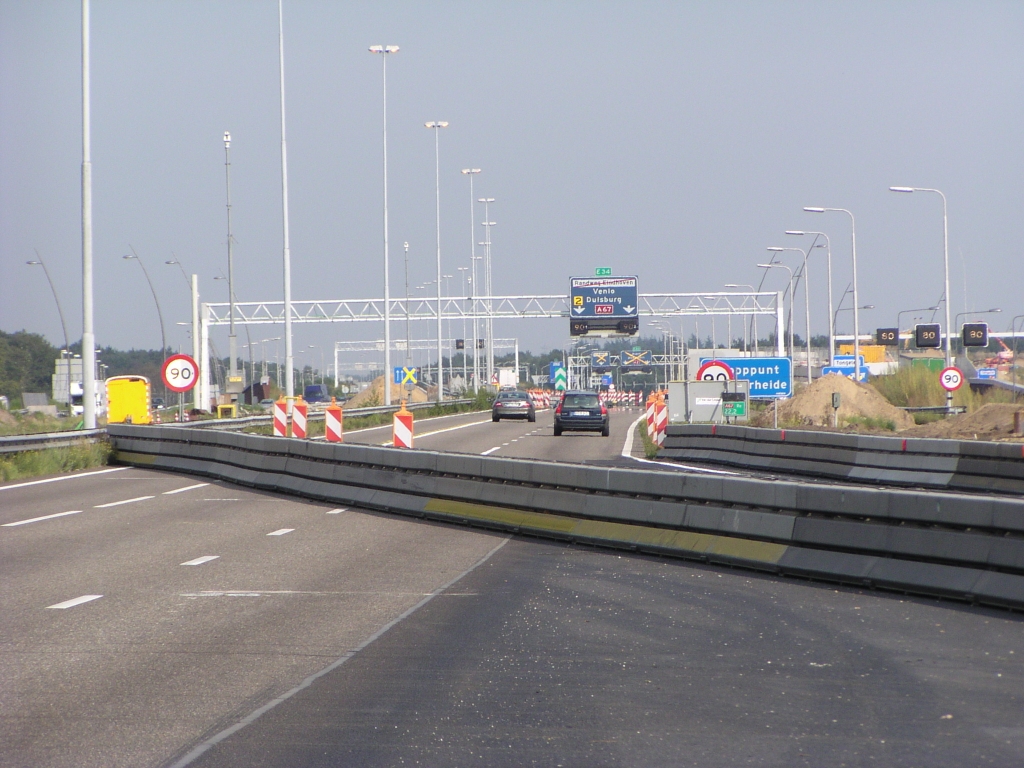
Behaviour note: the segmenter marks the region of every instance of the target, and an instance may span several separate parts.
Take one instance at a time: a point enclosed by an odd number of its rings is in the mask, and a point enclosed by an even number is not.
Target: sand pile
[[[384,404],[384,377],[382,376],[374,380],[370,386],[350,399],[345,404],[345,408],[354,408],[380,406]],[[418,387],[414,387],[410,394],[403,386],[391,383],[391,393],[392,403],[397,405],[402,399],[415,403],[427,402],[428,394]]]
[[[1003,403],[990,403],[971,413],[951,417],[914,427],[905,432],[907,436],[958,439],[976,439],[989,440],[1012,437],[1013,421],[1015,411],[1024,411],[1024,403],[1017,404]]]
[[[778,402],[778,424],[832,427],[833,421],[832,393],[839,392],[841,397],[841,406],[838,413],[840,427],[845,426],[844,418],[864,418],[893,423],[898,431],[915,426],[913,418],[906,412],[890,403],[870,385],[856,383],[847,377],[839,375],[829,375],[820,378],[797,392],[794,397]],[[774,404],[751,420],[752,425],[771,427],[774,422]]]

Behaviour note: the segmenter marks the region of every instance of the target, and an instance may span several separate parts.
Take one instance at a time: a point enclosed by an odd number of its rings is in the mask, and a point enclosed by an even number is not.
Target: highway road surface
[[[677,561],[515,537],[282,497],[184,475],[128,467],[0,486],[0,766],[575,766],[862,766],[1014,766],[1024,763],[1024,628],[1017,614],[885,593],[847,589]],[[482,420],[479,414],[418,423],[418,446],[502,455],[619,462],[627,427],[639,413],[618,412],[613,419],[613,436],[551,436],[549,419],[447,428]]]

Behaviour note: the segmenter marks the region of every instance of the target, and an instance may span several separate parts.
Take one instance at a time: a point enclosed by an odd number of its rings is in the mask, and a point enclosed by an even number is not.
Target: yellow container
[[[128,376],[109,377],[105,382],[107,395],[108,423],[121,423],[148,424],[152,423],[150,408],[151,399],[150,394],[150,382],[145,376]]]
[[[887,361],[886,354],[886,347],[881,345],[860,345],[859,351],[865,363],[881,363]],[[854,348],[853,344],[841,344],[839,347],[839,354],[844,355],[852,355]]]

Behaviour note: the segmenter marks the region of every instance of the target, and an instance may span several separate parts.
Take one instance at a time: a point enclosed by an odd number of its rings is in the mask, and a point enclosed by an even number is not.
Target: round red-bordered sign
[[[734,373],[731,367],[727,364],[718,360],[713,360],[705,363],[698,369],[696,376],[696,380],[703,381],[729,381],[734,380]]]
[[[964,384],[965,378],[961,370],[956,367],[951,367],[946,368],[941,371],[939,376],[940,384],[945,390],[951,392],[957,390]]]
[[[197,384],[198,376],[198,365],[191,356],[183,354],[177,354],[167,358],[164,362],[161,373],[164,384],[172,391],[181,393],[189,391]]]

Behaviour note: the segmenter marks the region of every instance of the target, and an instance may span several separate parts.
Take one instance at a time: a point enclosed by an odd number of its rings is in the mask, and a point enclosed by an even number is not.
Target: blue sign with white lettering
[[[834,358],[834,367],[852,369],[856,367],[855,359],[853,355],[836,355]],[[863,355],[859,356],[861,369],[865,369],[865,360]]]
[[[982,379],[997,379],[997,368],[986,367],[984,368],[977,368],[977,378]]]
[[[836,366],[826,366],[822,368],[822,376],[833,374],[841,375],[851,379],[855,379],[855,368],[851,363],[850,367]],[[860,373],[860,381],[867,382],[869,372],[867,368],[862,365]]]
[[[611,277],[571,278],[570,295],[571,317],[576,318],[617,318],[638,317],[638,298],[637,277]]]
[[[736,380],[749,380],[749,398],[754,399],[770,399],[783,398],[792,396],[793,383],[792,378],[792,360],[787,357],[761,357],[756,358],[714,358],[730,366],[733,371]],[[710,361],[712,358],[700,358],[700,364]]]

